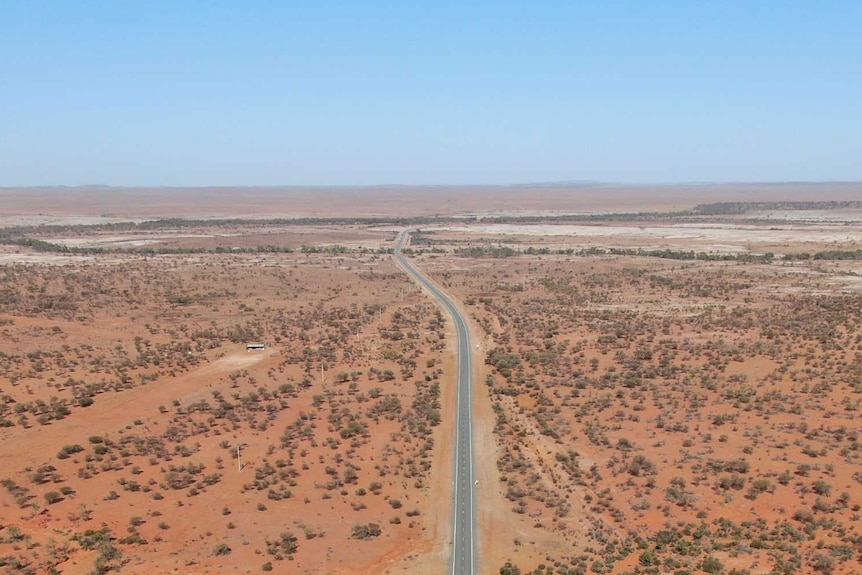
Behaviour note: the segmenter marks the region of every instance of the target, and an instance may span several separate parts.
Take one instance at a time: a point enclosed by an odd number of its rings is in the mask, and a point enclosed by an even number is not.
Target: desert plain
[[[862,407],[862,184],[775,184],[636,187],[585,185],[470,187],[121,189],[91,188],[0,189],[0,568],[8,573],[232,574],[237,573],[445,573],[449,562],[456,360],[452,322],[393,262],[395,235],[413,229],[405,254],[449,293],[469,317],[475,343],[474,410],[481,575],[862,573],[862,453],[858,413]]]

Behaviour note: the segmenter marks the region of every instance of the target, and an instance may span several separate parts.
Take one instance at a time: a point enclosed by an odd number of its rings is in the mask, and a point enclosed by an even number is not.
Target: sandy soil
[[[16,573],[90,573],[98,560],[125,573],[247,573],[272,563],[274,573],[442,573],[448,564],[454,353],[451,326],[438,322],[434,305],[401,274],[387,255],[395,230],[372,226],[230,225],[148,233],[77,229],[36,231],[36,237],[74,247],[106,247],[104,255],[61,254],[5,244],[0,251],[0,451],[0,569]],[[709,558],[754,575],[797,562],[802,572],[856,573],[860,557],[854,547],[862,496],[857,427],[862,263],[853,259],[793,259],[801,252],[857,250],[862,230],[854,220],[821,211],[753,223],[749,215],[692,222],[450,226],[438,228],[413,257],[464,305],[476,340],[475,427],[479,476],[482,574],[497,574],[507,561],[529,571],[630,573],[648,568],[700,572]],[[256,190],[240,208],[235,190],[155,191],[145,198],[130,190],[0,192],[9,201],[2,221],[96,222],[101,218],[237,215],[300,215],[522,213],[623,211],[639,202],[654,209],[681,209],[702,201],[806,196],[807,186],[646,189],[640,197],[627,188],[516,189],[330,190],[313,201],[301,190]],[[571,251],[592,246],[661,247],[742,255],[775,252],[772,262],[675,260],[640,256],[578,255]],[[497,258],[463,249],[507,245],[514,252]],[[823,188],[838,199],[859,195],[853,184]],[[245,341],[265,340],[266,352],[246,352]],[[42,216],[45,198],[58,198],[56,214]],[[176,252],[130,253],[143,246]],[[243,470],[236,469],[236,445],[241,445]],[[344,213],[324,204],[343,200]],[[189,207],[206,197],[206,210]]]
[[[117,548],[123,555],[107,562],[127,573],[237,573],[290,561],[292,571],[307,573],[439,572],[446,561],[448,509],[430,502],[448,499],[446,468],[431,463],[449,457],[448,417],[454,368],[443,325],[433,323],[433,306],[389,263],[376,255],[312,254],[139,257],[113,254],[114,264],[67,255],[65,267],[18,262],[1,269],[6,304],[0,317],[0,394],[3,398],[0,459],[7,488],[0,490],[0,556],[30,572],[89,573],[99,558]],[[87,551],[76,539],[88,530],[104,530],[113,538]],[[290,530],[296,538],[297,551],[281,552],[269,544]],[[243,341],[260,339],[270,344],[265,352],[246,352]],[[353,530],[374,523],[382,532],[364,541]],[[237,444],[241,445],[243,471],[235,469]],[[429,393],[436,381],[442,391],[438,400]],[[95,405],[78,405],[81,397],[91,397]],[[437,412],[441,422],[425,418]]]
[[[860,241],[861,237],[859,229],[845,230],[834,226],[828,227],[790,227],[780,228],[760,226],[737,226],[726,224],[701,225],[693,224],[676,224],[664,226],[627,226],[603,225],[599,226],[575,225],[500,225],[478,225],[455,227],[441,227],[442,231],[456,231],[480,234],[511,236],[563,236],[596,238],[635,237],[640,241],[650,241],[656,239],[671,239],[747,242],[845,242]]]
[[[540,237],[553,238],[564,235],[568,240],[568,245],[585,246],[595,245],[614,246],[628,246],[635,242],[638,246],[659,248],[686,245],[723,253],[741,251],[743,246],[754,244],[763,245],[798,244],[862,243],[862,228],[856,226],[849,228],[845,225],[769,226],[737,225],[716,223],[707,225],[678,223],[661,226],[631,226],[610,224],[596,225],[515,225],[505,224],[450,226],[442,226],[428,231],[453,232],[493,238],[518,237]],[[552,240],[546,245],[560,246]]]
[[[504,496],[502,503],[486,493],[483,500],[502,532],[486,555],[497,570],[507,560],[527,572],[543,565],[575,565],[592,572],[629,573],[651,564],[687,568],[699,574],[706,559],[750,573],[768,573],[779,564],[799,564],[804,572],[857,573],[859,556],[852,550],[862,493],[862,461],[854,453],[853,420],[859,387],[858,366],[860,297],[859,263],[834,261],[742,266],[733,262],[676,262],[654,258],[548,255],[495,258],[443,256],[438,253],[421,255],[422,265],[465,302],[485,338],[488,358],[482,379],[491,376],[491,403],[504,422],[494,430],[498,475]],[[658,534],[679,539],[689,552],[677,552],[656,543]],[[783,529],[807,531],[817,536],[775,535]],[[690,533],[705,529],[707,545]]]

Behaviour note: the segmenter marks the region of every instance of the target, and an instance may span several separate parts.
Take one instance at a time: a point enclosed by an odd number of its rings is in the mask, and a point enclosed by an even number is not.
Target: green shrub
[[[55,491],[50,491],[43,496],[48,504],[54,504],[58,502],[63,500],[62,496],[59,492]]]
[[[352,530],[352,537],[356,539],[367,540],[378,537],[382,532],[381,527],[375,523],[369,523],[367,524],[359,524],[354,526]]]
[[[213,551],[213,556],[225,556],[231,553],[232,549],[225,543],[221,543],[216,546]]]

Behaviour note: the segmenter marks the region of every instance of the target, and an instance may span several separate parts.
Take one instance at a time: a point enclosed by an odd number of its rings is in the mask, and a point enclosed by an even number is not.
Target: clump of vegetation
[[[352,529],[352,537],[361,540],[367,540],[375,538],[381,535],[382,530],[379,524],[373,523],[368,523],[366,524],[356,524]]]
[[[283,531],[277,539],[272,540],[268,539],[266,541],[267,552],[271,555],[273,555],[275,559],[280,560],[284,559],[285,557],[290,558],[296,553],[299,547],[297,538],[291,531]]]

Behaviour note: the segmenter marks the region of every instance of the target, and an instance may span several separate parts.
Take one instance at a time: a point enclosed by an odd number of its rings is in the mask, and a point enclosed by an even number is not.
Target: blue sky
[[[862,1],[559,1],[429,2],[392,1],[336,2],[151,0],[147,2],[6,0],[0,13],[0,186],[67,184],[156,185],[463,184],[587,180],[634,182],[862,180]]]

